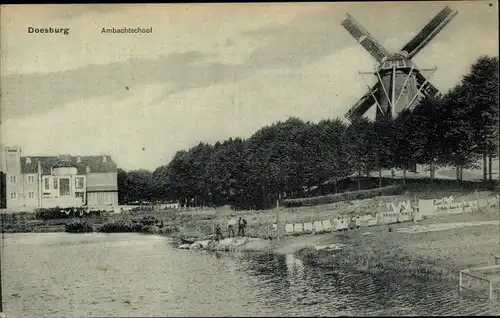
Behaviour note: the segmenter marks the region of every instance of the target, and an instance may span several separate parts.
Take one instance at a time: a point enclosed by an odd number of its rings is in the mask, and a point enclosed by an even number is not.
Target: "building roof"
[[[52,167],[55,168],[69,168],[74,167],[78,168],[79,167],[70,160],[66,160],[66,159],[64,160],[60,160]]]
[[[21,158],[21,173],[38,173],[38,161],[41,161],[42,174],[51,174],[51,167],[66,167],[71,166],[77,168],[79,174],[86,174],[87,165],[90,169],[90,173],[102,173],[117,172],[117,166],[115,162],[113,162],[110,156],[70,156],[66,158],[67,160],[61,160],[61,158],[57,156],[26,156]],[[106,162],[103,162],[103,157],[106,157]]]

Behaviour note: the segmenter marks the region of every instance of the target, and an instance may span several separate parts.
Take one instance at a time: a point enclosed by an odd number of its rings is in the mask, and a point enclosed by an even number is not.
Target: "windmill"
[[[369,91],[346,113],[345,117],[351,120],[366,113],[371,106],[377,104],[376,118],[390,118],[395,119],[400,113],[406,109],[412,110],[422,96],[433,96],[440,93],[421,72],[430,70],[418,69],[411,59],[423,49],[458,13],[447,6],[442,10],[410,41],[397,53],[391,53],[348,13],[341,24],[379,63],[374,72],[367,72],[359,74],[374,74],[377,78],[377,83],[371,87],[365,82]],[[433,68],[431,73],[428,77],[437,69]]]

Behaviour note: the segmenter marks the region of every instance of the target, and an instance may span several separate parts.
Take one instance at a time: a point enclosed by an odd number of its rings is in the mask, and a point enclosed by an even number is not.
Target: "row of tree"
[[[359,176],[384,169],[401,168],[405,171],[414,163],[457,166],[457,180],[462,178],[462,169],[476,162],[482,156],[484,164],[489,157],[491,179],[491,160],[498,155],[498,57],[480,57],[457,86],[442,96],[423,98],[412,112],[407,111],[399,115],[396,120],[383,120],[372,122],[364,118],[357,119],[348,124],[339,119],[322,120],[318,123],[304,122],[296,117],[264,127],[247,139],[233,138],[212,145],[200,143],[190,149],[177,152],[169,164],[159,167],[153,172],[142,170],[126,172],[121,170],[119,174],[120,200],[125,201],[160,199],[174,200],[187,205],[218,205],[229,204],[239,208],[265,208],[271,206],[278,196],[297,197],[303,196],[306,189],[345,178],[355,173]]]

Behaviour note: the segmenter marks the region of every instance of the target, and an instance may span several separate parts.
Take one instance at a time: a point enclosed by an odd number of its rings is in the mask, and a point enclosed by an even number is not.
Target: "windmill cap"
[[[414,63],[407,58],[402,51],[401,53],[397,53],[393,54],[382,61],[378,67],[379,70],[392,69],[394,65],[397,68],[409,68],[414,67]]]

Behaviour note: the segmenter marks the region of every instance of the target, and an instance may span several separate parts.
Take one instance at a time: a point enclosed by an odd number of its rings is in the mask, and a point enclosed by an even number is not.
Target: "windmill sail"
[[[424,85],[425,83],[425,87],[422,89],[422,93],[427,96],[428,95],[434,96],[435,95],[439,93],[438,89],[431,83],[426,79],[424,75],[423,75],[419,72],[417,72],[416,77],[417,83],[420,85]]]
[[[415,96],[411,103],[407,105],[408,109],[412,111],[418,106],[419,102],[420,99],[421,101],[422,96],[433,96],[440,95],[440,93],[436,87],[426,79],[426,77],[419,72],[417,72],[416,75],[416,80],[420,91],[419,95]]]
[[[380,88],[380,83],[375,84],[371,89],[371,90],[366,93],[357,103],[353,105],[349,111],[344,116],[350,120],[352,120],[357,117],[361,117],[364,113],[366,113],[371,106],[376,103],[376,100],[374,100],[373,96],[376,96]]]
[[[437,14],[416,36],[402,48],[402,51],[408,52],[408,57],[411,58],[414,56],[424,47],[458,14],[458,12],[452,10],[450,7],[447,6]]]
[[[380,63],[384,57],[388,57],[391,53],[381,44],[362,26],[354,19],[351,15],[347,14],[345,19],[341,24],[367,51]]]

